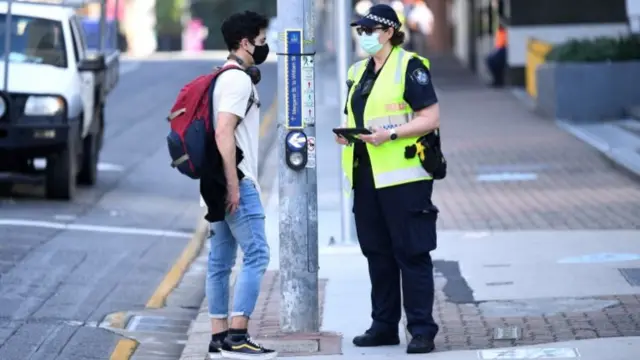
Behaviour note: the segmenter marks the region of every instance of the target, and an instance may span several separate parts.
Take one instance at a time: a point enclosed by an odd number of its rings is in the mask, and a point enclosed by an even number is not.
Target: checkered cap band
[[[399,29],[401,25],[395,22],[379,16],[371,14],[369,14],[364,17],[368,19],[369,19],[381,24],[391,27],[395,29]]]

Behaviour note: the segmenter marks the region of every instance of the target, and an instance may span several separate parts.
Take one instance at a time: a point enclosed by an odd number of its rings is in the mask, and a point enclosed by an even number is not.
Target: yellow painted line
[[[137,342],[131,339],[121,339],[116,346],[110,357],[110,360],[128,360],[133,354],[138,346]]]
[[[166,275],[146,304],[146,308],[156,309],[164,307],[166,299],[172,291],[179,283],[192,261],[196,258],[202,247],[206,238],[206,234],[208,227],[207,221],[201,220],[193,236],[185,249],[179,258]],[[136,341],[125,338],[119,341],[111,355],[109,360],[129,360],[133,354],[138,345]],[[277,96],[275,96],[271,105],[264,117],[259,130],[259,138],[264,137],[274,122],[277,114]],[[112,328],[124,328],[126,319],[126,312],[112,314],[109,322]],[[237,278],[238,271],[236,266],[231,276],[231,285],[233,286]]]
[[[196,258],[203,244],[206,237],[206,232],[208,228],[208,224],[202,219],[199,223],[195,233],[179,258],[166,275],[154,293],[146,303],[146,308],[160,308],[164,307],[166,299],[174,288],[178,285],[182,277],[187,270],[192,261]]]
[[[198,255],[204,243],[208,226],[207,222],[202,218],[199,222],[195,232],[180,256],[166,275],[147,302],[146,307],[151,309],[164,307],[167,298],[171,292],[179,283],[191,263]],[[132,339],[124,338],[119,341],[111,355],[109,360],[129,360],[139,344]],[[116,313],[110,320],[113,325],[120,325],[120,328],[124,328],[125,313]]]
[[[271,105],[264,117],[259,130],[259,137],[262,138],[266,135],[270,127],[273,123],[276,118],[277,112],[277,106],[278,101],[277,99],[277,95],[275,95],[273,101]]]

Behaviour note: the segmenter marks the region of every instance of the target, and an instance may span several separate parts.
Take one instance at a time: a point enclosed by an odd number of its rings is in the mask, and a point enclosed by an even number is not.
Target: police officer
[[[374,5],[366,16],[351,25],[357,29],[359,46],[371,56],[351,66],[348,73],[349,89],[345,111],[348,120],[342,125],[351,128],[370,128],[373,134],[359,136],[362,141],[343,148],[342,167],[354,190],[354,210],[357,233],[362,253],[367,258],[372,289],[372,326],[363,334],[353,339],[355,346],[367,347],[399,344],[398,328],[401,317],[401,283],[405,310],[412,339],[407,349],[407,353],[427,353],[434,350],[434,339],[439,329],[432,315],[434,296],[433,266],[430,254],[436,247],[436,222],[438,210],[431,202],[433,179],[423,168],[418,158],[405,159],[405,147],[414,145],[419,137],[431,132],[439,127],[439,107],[430,76],[428,60],[401,48],[404,35],[400,30],[401,24],[395,11],[389,5]],[[351,145],[347,139],[336,135],[336,141],[343,145]]]

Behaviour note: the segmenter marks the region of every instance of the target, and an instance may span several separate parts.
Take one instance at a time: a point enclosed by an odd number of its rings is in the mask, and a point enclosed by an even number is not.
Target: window
[[[11,22],[11,34],[9,60],[13,62],[44,64],[65,68],[68,66],[67,62],[65,41],[61,22],[47,19],[24,16],[12,15]],[[6,32],[6,14],[0,14],[0,49],[4,56]]]
[[[75,60],[76,64],[77,63],[81,60],[81,57],[78,46],[79,43],[78,38],[75,27],[73,21],[70,21],[69,24],[71,30],[73,43],[73,48]]]

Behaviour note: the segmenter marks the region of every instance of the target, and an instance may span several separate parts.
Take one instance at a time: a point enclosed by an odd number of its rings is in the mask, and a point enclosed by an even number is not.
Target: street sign
[[[299,131],[291,131],[287,136],[286,142],[289,149],[294,151],[302,149],[307,142],[307,138],[305,134],[303,132]]]
[[[285,29],[284,53],[292,55],[286,57],[285,64],[285,127],[288,129],[304,129],[302,102],[302,81],[301,77],[302,63],[300,54],[303,52],[303,34],[301,29]]]

